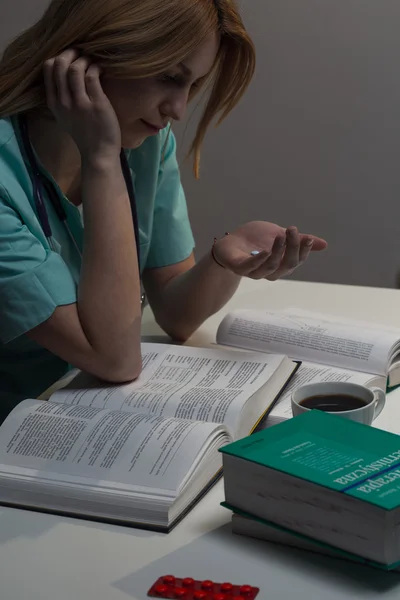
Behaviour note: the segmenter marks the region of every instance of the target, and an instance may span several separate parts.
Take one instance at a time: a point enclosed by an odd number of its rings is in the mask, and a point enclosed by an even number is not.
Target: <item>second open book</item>
[[[241,310],[230,313],[221,322],[217,335],[217,342],[224,345],[274,353],[282,353],[302,362],[301,366],[265,423],[269,426],[292,417],[290,397],[295,389],[304,384],[323,381],[345,381],[362,385],[391,389],[400,384],[400,331],[379,326],[310,313],[299,309],[292,309],[278,312],[253,310]]]

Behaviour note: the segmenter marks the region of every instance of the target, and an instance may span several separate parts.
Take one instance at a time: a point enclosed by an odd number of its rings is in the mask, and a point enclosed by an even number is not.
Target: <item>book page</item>
[[[308,362],[303,362],[298,370],[291,380],[279,401],[269,415],[265,423],[268,428],[268,421],[270,418],[288,419],[292,417],[291,400],[293,392],[301,386],[313,383],[331,381],[338,381],[351,383],[368,386],[376,386],[385,389],[386,385],[386,378],[364,373],[341,369]]]
[[[199,421],[225,423],[233,433],[236,429],[242,409],[247,399],[263,386],[284,360],[283,356],[269,356],[263,354],[220,349],[204,349],[156,344],[142,344],[143,370],[138,380],[129,385],[73,388],[74,382],[65,389],[55,393],[52,397],[52,401],[61,403],[94,407]]]
[[[87,484],[114,489],[127,487],[134,490],[149,488],[175,493],[212,440],[218,438],[225,443],[231,439],[224,428],[213,424],[191,422],[170,418],[166,419],[149,415],[125,413],[81,406],[71,406],[42,401],[28,400],[18,405],[2,425],[0,439],[0,475],[8,472],[37,480],[47,480]]]
[[[400,341],[400,329],[395,327],[390,327],[386,324],[369,321],[365,321],[339,317],[335,315],[310,311],[296,307],[288,307],[279,312],[299,315],[314,318],[323,321],[328,321],[341,324],[388,332],[396,335],[396,336]]]
[[[368,322],[351,319],[340,318],[334,315],[325,314],[312,312],[297,308],[290,308],[282,310],[283,312],[315,318],[326,321],[360,327],[365,329],[369,329],[389,332],[391,335],[395,335],[400,341],[400,329],[394,327],[390,327],[386,324],[380,324],[373,322]],[[395,388],[400,384],[400,344],[396,344],[393,350],[392,355],[388,362],[388,379],[387,383],[389,391]]]
[[[243,310],[231,313],[222,321],[217,334],[217,343],[267,352],[286,354],[293,359],[310,361],[343,368],[381,375],[387,375],[389,362],[394,349],[399,342],[398,335],[394,332],[376,329],[370,329],[317,319],[303,314],[299,315],[281,312]]]

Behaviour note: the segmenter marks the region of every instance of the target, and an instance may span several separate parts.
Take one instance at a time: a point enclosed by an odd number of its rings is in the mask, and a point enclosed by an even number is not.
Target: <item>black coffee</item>
[[[322,395],[322,394],[306,398],[298,403],[305,408],[319,410],[329,412],[341,412],[353,410],[365,407],[368,403],[357,397],[347,394],[330,394]]]

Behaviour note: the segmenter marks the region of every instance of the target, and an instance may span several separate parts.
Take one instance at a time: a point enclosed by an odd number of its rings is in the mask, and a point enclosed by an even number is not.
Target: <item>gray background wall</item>
[[[329,252],[314,257],[294,276],[301,279],[394,287],[400,267],[400,3],[395,0],[242,0],[244,19],[256,43],[258,58],[256,77],[247,95],[231,117],[217,130],[211,132],[204,147],[201,179],[198,183],[192,177],[190,163],[182,162],[182,173],[199,254],[208,249],[214,237],[250,219],[265,219],[285,225],[297,224],[301,230],[326,236],[330,244]],[[41,13],[48,0],[7,0],[0,5],[0,41],[1,45]],[[189,143],[195,122],[194,117],[188,126],[180,124],[176,131],[182,156]]]

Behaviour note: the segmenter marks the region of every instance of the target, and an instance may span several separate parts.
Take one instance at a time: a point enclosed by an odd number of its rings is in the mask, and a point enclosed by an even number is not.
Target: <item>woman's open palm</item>
[[[236,274],[254,279],[266,279],[274,281],[290,274],[308,259],[311,251],[322,251],[328,246],[326,241],[313,235],[299,234],[296,227],[283,228],[275,224],[262,221],[254,221],[245,224],[216,242],[213,251],[215,259],[224,267]]]

